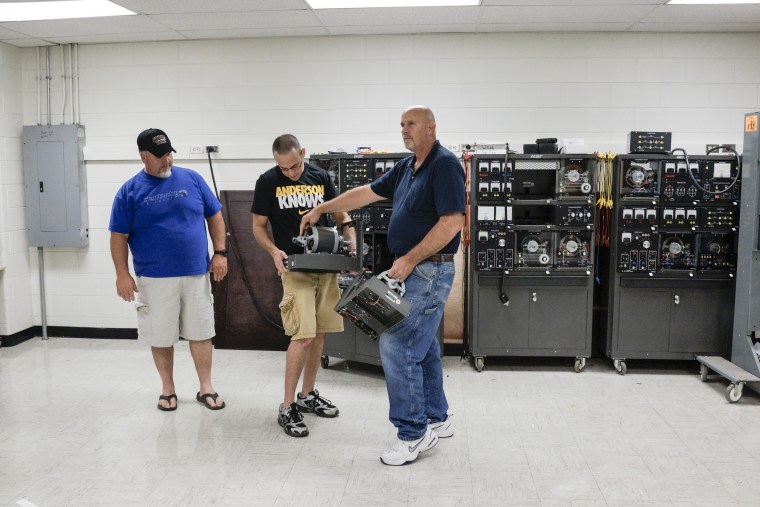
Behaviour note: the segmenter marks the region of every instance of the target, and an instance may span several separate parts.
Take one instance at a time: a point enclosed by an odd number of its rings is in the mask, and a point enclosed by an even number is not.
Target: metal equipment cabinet
[[[739,181],[730,186],[739,169],[736,157],[722,155],[692,156],[687,163],[683,156],[637,154],[618,156],[613,183],[615,190],[615,217],[612,227],[608,283],[606,290],[608,305],[606,352],[620,375],[627,373],[626,359],[694,359],[697,354],[728,355],[730,334],[734,303],[734,277],[736,269],[736,243],[739,220]],[[699,184],[695,184],[689,175],[689,170]]]
[[[344,331],[340,333],[330,333],[326,335],[325,344],[321,361],[322,368],[328,368],[330,363],[330,357],[334,357],[369,364],[381,364],[378,341],[373,340],[344,318]]]
[[[470,246],[468,250],[468,270],[469,280],[467,321],[468,349],[478,371],[482,371],[487,356],[540,356],[575,357],[575,372],[581,372],[591,352],[594,252],[594,185],[596,155],[492,155],[476,155],[471,159],[470,182]]]

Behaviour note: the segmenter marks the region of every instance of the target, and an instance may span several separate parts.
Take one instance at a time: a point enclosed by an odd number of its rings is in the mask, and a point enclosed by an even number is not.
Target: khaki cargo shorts
[[[187,340],[200,341],[212,338],[215,334],[213,303],[209,274],[178,277],[154,278],[141,276],[136,279],[138,290],[136,303],[138,319],[138,338],[154,347],[170,347],[179,341],[180,335]]]
[[[315,337],[317,333],[343,332],[343,319],[334,309],[340,297],[340,291],[338,286],[336,273],[285,272],[280,275],[283,286],[283,298],[279,305],[285,333],[294,340]]]

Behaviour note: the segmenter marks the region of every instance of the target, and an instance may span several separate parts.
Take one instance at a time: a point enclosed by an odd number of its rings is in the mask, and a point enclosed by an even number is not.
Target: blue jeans
[[[440,347],[436,334],[443,314],[445,303],[451,290],[455,271],[454,262],[438,262],[426,261],[417,265],[405,282],[406,293],[404,297],[413,305],[408,317],[382,334],[379,341],[380,355],[385,374],[390,406],[389,419],[398,428],[398,439],[407,441],[421,438],[426,432],[428,421],[440,421],[446,419],[448,405],[443,388],[443,378]]]

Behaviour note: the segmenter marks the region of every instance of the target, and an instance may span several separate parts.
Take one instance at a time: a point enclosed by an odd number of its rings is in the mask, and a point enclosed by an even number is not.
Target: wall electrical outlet
[[[706,144],[706,152],[714,148],[722,147],[719,149],[715,149],[711,154],[733,153],[723,148],[724,146],[732,149],[736,151],[736,144]]]
[[[461,148],[459,144],[446,144],[445,147],[449,150],[453,152],[457,152],[461,151]]]
[[[209,153],[218,153],[219,151],[219,146],[217,145],[209,145],[205,146],[205,151]]]
[[[204,146],[200,145],[191,145],[190,148],[190,154],[197,154],[201,155],[205,153]]]

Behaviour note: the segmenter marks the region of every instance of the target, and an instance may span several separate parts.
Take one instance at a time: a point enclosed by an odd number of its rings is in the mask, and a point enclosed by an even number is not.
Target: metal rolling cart
[[[695,358],[701,363],[701,380],[706,381],[710,369],[730,381],[724,395],[729,403],[736,403],[741,399],[744,386],[748,385],[754,390],[760,392],[760,362],[758,357],[760,338],[756,335],[760,329],[760,184],[758,176],[758,161],[760,157],[760,134],[758,130],[758,111],[744,115],[744,140],[743,147],[741,211],[739,230],[735,308],[733,323],[731,361],[719,356],[700,355]]]

